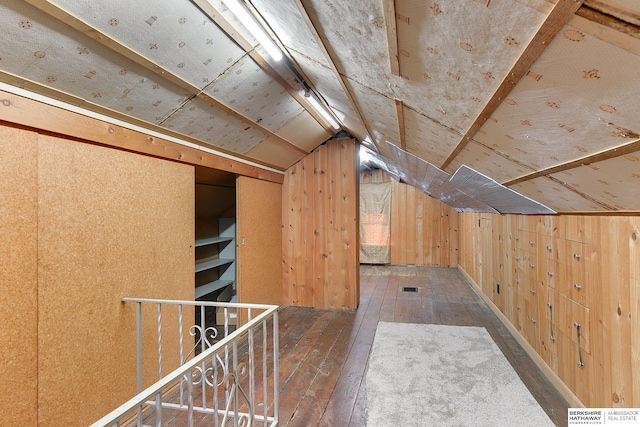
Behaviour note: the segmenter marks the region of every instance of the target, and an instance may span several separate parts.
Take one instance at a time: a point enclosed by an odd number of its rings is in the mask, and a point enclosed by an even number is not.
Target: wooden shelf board
[[[219,243],[230,242],[235,238],[233,237],[213,237],[209,238],[199,239],[195,241],[195,247],[198,247],[210,245]]]
[[[225,287],[233,284],[234,280],[216,280],[200,286],[195,288],[195,298],[197,299],[203,297],[203,296],[221,289]]]
[[[204,258],[204,259],[196,261],[195,268],[196,273],[210,269],[233,263],[234,261],[233,259],[215,258]]]

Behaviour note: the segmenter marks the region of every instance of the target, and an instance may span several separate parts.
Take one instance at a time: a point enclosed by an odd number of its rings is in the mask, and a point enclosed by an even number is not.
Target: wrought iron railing
[[[173,425],[190,426],[203,422],[216,427],[237,426],[278,426],[278,307],[272,305],[126,298],[122,301],[136,304],[137,354],[137,395],[96,422],[92,426],[122,426],[126,425],[149,426]],[[143,384],[150,381],[143,376],[149,373],[149,352],[157,365],[157,382],[143,390]],[[167,375],[163,375],[163,368],[168,362],[162,356],[171,355],[178,367]],[[169,319],[178,323],[170,330],[165,324]],[[186,327],[188,317],[196,320],[192,326]],[[153,322],[155,331],[150,332],[149,322]],[[155,349],[147,350],[151,341]],[[146,315],[143,322],[143,311]]]

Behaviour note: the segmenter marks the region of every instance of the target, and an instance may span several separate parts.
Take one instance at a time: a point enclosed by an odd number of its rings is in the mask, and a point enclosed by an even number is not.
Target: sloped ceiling
[[[20,87],[92,110],[284,171],[338,132],[304,97],[301,89],[310,88],[331,111],[342,129],[362,141],[383,160],[394,161],[389,146],[396,146],[412,156],[394,156],[398,159],[420,158],[451,175],[467,168],[558,211],[640,211],[640,3],[635,0],[469,0],[442,1],[394,0],[252,0],[245,3],[284,51],[285,59],[277,64],[220,0],[118,0],[89,2],[77,0],[4,0],[0,6],[0,81],[7,87]]]

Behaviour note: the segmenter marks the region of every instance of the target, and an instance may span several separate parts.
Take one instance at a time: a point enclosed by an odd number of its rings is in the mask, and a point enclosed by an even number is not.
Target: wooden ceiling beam
[[[68,93],[64,93],[52,88],[16,75],[0,71],[0,82],[5,83],[12,87],[23,89],[29,92],[79,108],[99,115],[113,119],[119,122],[126,123],[138,128],[142,128],[155,133],[164,135],[168,138],[174,138],[188,144],[216,151],[235,158],[254,163],[259,164],[267,168],[271,168],[282,170],[282,168],[260,160],[219,147],[204,142],[195,138],[149,122],[91,102],[84,99]],[[38,128],[37,125],[29,124],[25,125]],[[35,98],[28,97],[30,100]],[[57,133],[63,132],[55,131]]]
[[[583,0],[558,0],[556,4],[513,66],[475,120],[451,153],[440,167],[443,171],[466,146],[498,107],[527,72],[556,35],[582,5]]]
[[[389,54],[390,70],[393,75],[400,76],[399,56],[398,49],[398,41],[396,21],[396,17],[395,0],[383,0],[383,6],[385,25],[387,36],[387,41]]]
[[[26,127],[40,133],[50,133],[79,141],[137,153],[196,166],[202,166],[273,182],[283,183],[284,173],[265,169],[251,159],[244,159],[240,156],[232,156],[220,150],[215,153],[205,147],[201,148],[196,144],[184,139],[180,140],[172,135],[153,129],[134,129],[132,122],[122,125],[85,115],[62,106],[49,104],[12,93],[0,90],[0,122]],[[110,115],[109,120],[115,121]],[[79,106],[73,103],[73,107]]]
[[[501,184],[508,186],[531,180],[539,177],[546,176],[594,163],[603,161],[628,154],[640,151],[640,138],[627,143],[590,155],[574,160],[550,167],[536,171],[508,181]]]
[[[285,139],[251,119],[236,111],[207,93],[164,68],[134,51],[73,15],[47,0],[25,0],[30,4],[38,9],[77,30],[99,43],[170,82],[186,90],[194,96],[203,99],[226,113],[287,145],[293,150],[307,156],[307,151],[303,150],[290,141]],[[240,43],[241,47],[247,46],[247,41],[244,45]],[[208,144],[202,141],[203,146]]]

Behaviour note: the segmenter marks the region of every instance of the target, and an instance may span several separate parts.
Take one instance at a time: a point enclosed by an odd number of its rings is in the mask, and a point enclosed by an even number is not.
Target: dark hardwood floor
[[[366,401],[365,378],[367,363],[378,321],[477,326],[485,327],[542,408],[558,426],[566,426],[568,403],[542,374],[534,363],[457,269],[439,268],[361,266],[361,299],[358,311],[320,310],[292,307],[283,308],[280,312],[280,426],[366,426]],[[419,292],[402,292],[402,287],[417,287]]]

